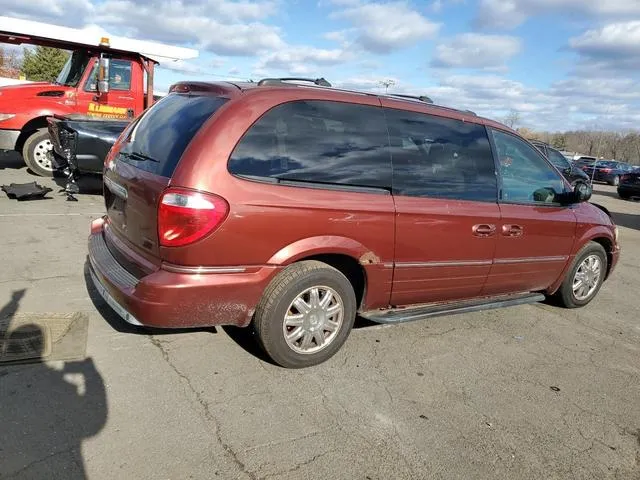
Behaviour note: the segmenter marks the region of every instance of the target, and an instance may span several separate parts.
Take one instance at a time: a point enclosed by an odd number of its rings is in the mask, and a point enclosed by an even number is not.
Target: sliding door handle
[[[477,224],[472,227],[472,231],[475,236],[482,237],[488,237],[494,235],[496,230],[496,226],[491,224]]]
[[[514,237],[518,237],[523,235],[523,227],[519,225],[508,224],[502,226],[502,234],[505,236]]]

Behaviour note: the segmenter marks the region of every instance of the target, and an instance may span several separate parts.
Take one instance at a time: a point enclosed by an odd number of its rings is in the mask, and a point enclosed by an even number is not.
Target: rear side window
[[[359,187],[391,188],[391,162],[388,150],[388,140],[382,107],[377,107],[326,101],[294,101],[277,106],[266,113],[247,131],[231,155],[228,166],[230,173],[244,178]]]
[[[189,143],[204,123],[210,117],[225,103],[226,99],[209,95],[193,95],[172,93],[163,98],[141,116],[134,127],[129,142],[124,144],[120,152],[119,160],[132,164],[138,168],[148,172],[167,177],[171,177],[181,157]]]
[[[495,165],[486,129],[481,125],[419,113],[391,109],[387,109],[386,113],[389,130],[393,167],[393,194],[410,196],[444,198],[474,201],[497,202],[497,181]]]

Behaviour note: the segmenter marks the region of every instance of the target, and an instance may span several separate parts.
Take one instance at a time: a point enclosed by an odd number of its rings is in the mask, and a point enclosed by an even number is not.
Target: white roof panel
[[[72,48],[72,46],[99,47],[102,37],[108,37],[110,49],[139,54],[161,63],[169,61],[186,60],[198,57],[198,50],[147,41],[114,36],[95,25],[78,29],[3,16],[0,16],[0,34],[6,35],[15,35],[17,43],[37,44],[41,41],[56,41],[62,44],[60,48]],[[28,37],[23,40],[19,37]]]

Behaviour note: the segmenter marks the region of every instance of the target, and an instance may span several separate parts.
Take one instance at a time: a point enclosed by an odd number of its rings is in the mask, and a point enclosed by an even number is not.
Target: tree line
[[[27,48],[23,48],[20,57],[15,49],[8,49],[0,46],[0,77],[13,78],[20,78],[22,75],[26,80],[35,81],[41,81],[54,82],[69,56],[69,52],[59,49],[39,46],[33,49]]]
[[[539,132],[524,128],[518,128],[519,133],[529,139],[539,140],[547,143],[559,150],[611,160],[623,161],[631,164],[640,165],[640,131],[617,132],[590,130],[585,130],[561,132]]]

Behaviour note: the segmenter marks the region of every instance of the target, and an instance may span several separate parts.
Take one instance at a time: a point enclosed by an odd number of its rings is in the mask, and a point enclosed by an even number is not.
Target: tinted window
[[[523,203],[555,203],[555,194],[564,192],[565,185],[558,173],[548,164],[543,156],[536,149],[517,137],[497,130],[492,130],[494,140],[500,164],[500,169],[502,181],[502,200],[510,202]]]
[[[141,116],[132,130],[131,138],[129,143],[125,143],[120,152],[119,160],[130,163],[143,170],[170,178],[175,168],[188,144],[203,124],[226,100],[221,98],[208,95],[187,95],[172,93],[163,98]]]
[[[229,169],[232,174],[251,178],[274,179],[344,185],[389,188],[391,180],[391,166],[384,115],[380,107],[376,107],[325,101],[296,101],[280,105],[265,113],[245,134],[235,149],[229,161]]]
[[[123,60],[113,59],[110,61],[109,72],[110,89],[114,90],[127,91],[131,90],[131,61]],[[97,91],[97,82],[98,62],[96,61],[90,75],[85,84],[85,91]]]
[[[553,149],[548,149],[548,158],[553,165],[562,170],[565,169],[570,168],[570,165],[566,158],[560,153]]]
[[[412,196],[446,198],[479,201],[496,201],[497,193],[495,165],[485,127],[480,125],[418,113],[386,109],[393,163],[393,189],[395,194]]]

